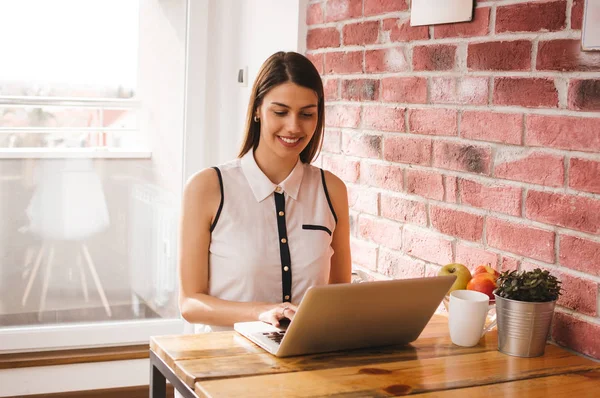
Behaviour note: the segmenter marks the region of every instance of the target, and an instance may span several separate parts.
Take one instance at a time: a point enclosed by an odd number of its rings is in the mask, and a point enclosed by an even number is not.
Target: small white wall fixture
[[[471,21],[473,17],[473,0],[412,0],[411,5],[411,17],[410,22],[411,26],[430,25]]]
[[[582,31],[582,49],[585,51],[600,51],[600,1],[596,0],[586,0],[585,3],[583,20]]]

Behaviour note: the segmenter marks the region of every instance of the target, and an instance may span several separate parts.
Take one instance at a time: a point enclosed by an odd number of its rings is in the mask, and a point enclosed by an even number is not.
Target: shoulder
[[[206,168],[194,174],[187,181],[184,190],[184,199],[186,202],[199,203],[211,203],[216,200],[220,200],[221,190],[218,172],[213,168]]]
[[[347,188],[345,184],[341,179],[331,172],[326,170],[323,170],[325,182],[327,186],[328,191],[331,196],[338,196],[347,197]]]
[[[347,188],[344,182],[334,174],[327,170],[323,170],[324,182],[331,205],[335,211],[337,217],[345,215],[348,211],[349,206]]]

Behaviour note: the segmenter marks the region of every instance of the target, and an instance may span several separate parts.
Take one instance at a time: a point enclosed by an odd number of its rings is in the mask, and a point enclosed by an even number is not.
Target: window
[[[3,61],[0,70],[0,254],[0,350],[42,349],[60,347],[147,342],[149,335],[181,332],[183,327],[177,307],[176,258],[178,218],[183,176],[186,0],[7,0],[0,2],[0,32],[3,38]]]
[[[123,149],[136,150],[147,149],[147,140],[140,134],[139,123],[138,79],[139,1],[133,0],[82,1],[72,0],[13,0],[0,3],[0,34],[3,39],[3,63],[0,73],[0,148],[7,152],[40,152],[41,147],[52,151],[66,151],[78,149],[82,151]]]

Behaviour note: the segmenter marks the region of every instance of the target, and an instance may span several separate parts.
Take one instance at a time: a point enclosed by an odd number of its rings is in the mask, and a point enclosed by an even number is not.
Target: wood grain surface
[[[586,397],[591,386],[600,384],[600,363],[574,354],[554,345],[547,345],[545,355],[537,358],[517,358],[500,353],[497,348],[497,333],[493,331],[485,335],[476,346],[467,348],[454,345],[450,340],[446,316],[435,315],[419,338],[408,346],[384,347],[283,358],[272,356],[234,332],[223,332],[198,335],[152,337],[151,347],[197,395],[210,397],[229,396],[259,397],[270,396],[301,397],[331,396],[336,397],[383,397],[419,394],[430,397],[506,396],[518,396],[549,397],[549,391],[556,393],[563,391],[571,396]]]

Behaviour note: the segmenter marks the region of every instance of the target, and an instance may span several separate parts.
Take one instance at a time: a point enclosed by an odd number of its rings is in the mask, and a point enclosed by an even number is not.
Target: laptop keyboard
[[[267,332],[261,333],[265,336],[271,340],[278,344],[280,344],[285,334],[285,331],[279,331],[277,332]]]

